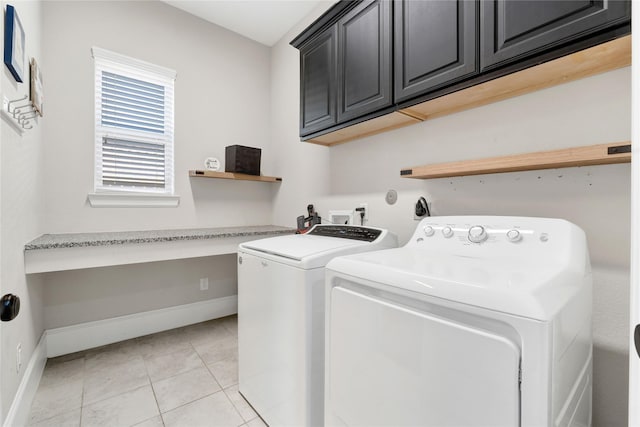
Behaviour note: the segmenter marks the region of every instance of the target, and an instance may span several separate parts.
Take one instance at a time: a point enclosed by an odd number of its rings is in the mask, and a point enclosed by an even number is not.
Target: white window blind
[[[175,71],[94,47],[92,50],[95,62],[95,186],[95,192],[121,192],[174,194],[174,91]]]

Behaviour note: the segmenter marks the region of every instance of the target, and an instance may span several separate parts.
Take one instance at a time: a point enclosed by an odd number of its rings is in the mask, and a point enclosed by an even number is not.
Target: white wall
[[[22,299],[22,312],[14,322],[0,325],[1,339],[0,371],[1,383],[0,415],[4,421],[25,367],[45,327],[54,327],[235,294],[235,263],[231,256],[41,275],[24,276],[23,245],[41,233],[73,232],[240,225],[271,224],[273,184],[187,178],[188,169],[202,168],[205,157],[216,156],[224,162],[224,146],[238,144],[263,148],[262,173],[273,175],[274,158],[269,146],[270,49],[160,2],[47,2],[15,0],[11,2],[17,9],[25,28],[27,56],[37,58],[44,76],[45,116],[36,128],[20,137],[1,121],[0,170],[0,248],[1,258],[0,291],[17,293]],[[180,207],[171,209],[90,209],[86,199],[93,182],[93,45],[175,69],[178,74],[176,82],[176,191],[181,197]],[[2,93],[13,99],[26,93],[27,84],[17,85],[5,67],[0,81]],[[22,371],[15,373],[15,347],[22,343]],[[199,292],[196,277],[210,277],[210,291]],[[127,303],[117,304],[118,297]]]
[[[219,298],[237,294],[237,271],[235,254],[228,255],[108,267],[49,273],[45,275],[44,301],[44,319],[45,329],[52,329],[76,324],[192,303],[199,301]],[[201,278],[209,278],[209,289],[204,291],[199,290]]]
[[[131,269],[140,280],[110,295],[108,278],[129,276],[128,267],[108,269],[90,274],[84,271],[25,277],[22,267],[22,245],[40,232],[70,232],[276,223],[291,226],[309,203],[315,203],[324,217],[329,209],[353,208],[358,202],[369,202],[371,223],[394,230],[404,243],[415,226],[410,210],[420,194],[431,200],[433,214],[497,214],[554,216],[569,219],[584,228],[588,235],[595,275],[594,306],[595,371],[594,426],[626,425],[626,364],[628,323],[629,165],[604,166],[422,181],[400,179],[399,169],[412,165],[625,140],[630,138],[629,69],[624,69],[331,148],[302,143],[298,140],[298,52],[287,43],[327,7],[321,6],[271,50],[158,2],[15,2],[29,35],[28,54],[40,58],[40,46],[35,46],[42,18],[42,65],[45,87],[45,116],[37,130],[20,139],[2,123],[0,155],[0,252],[2,256],[0,290],[17,293],[23,298],[23,311],[17,320],[2,326],[2,414],[3,420],[18,383],[12,352],[20,339],[26,361],[43,328],[43,313],[52,326],[95,319],[87,314],[85,305],[104,303],[98,318],[127,313],[106,308],[122,290],[132,303],[125,311],[131,311],[141,295],[153,295],[151,306],[162,307],[175,295],[196,299],[191,290],[171,281],[155,287],[158,276],[143,277],[143,270]],[[86,196],[93,188],[93,65],[89,49],[94,45],[176,69],[176,189],[182,200],[176,209],[98,209],[87,206]],[[224,157],[224,145],[241,144],[263,148],[263,174],[283,176],[282,185],[187,178],[187,169],[199,168],[206,156]],[[391,207],[384,203],[384,193],[391,188],[399,191],[399,202]],[[76,312],[57,312],[70,309],[60,295],[77,296]],[[15,92],[6,70],[1,81],[3,94]],[[188,269],[187,261],[163,268]],[[231,279],[226,262],[219,277]],[[48,287],[43,300],[42,281]],[[195,270],[206,273],[204,264]]]
[[[299,58],[297,50],[288,45],[289,34],[271,48],[271,117],[270,117],[272,149],[276,161],[274,168],[283,179],[274,198],[274,224],[296,227],[296,216],[308,214],[306,208],[309,203],[318,204],[318,196],[328,194],[330,189],[330,151],[325,147],[299,142]],[[313,20],[308,19],[301,23],[290,34],[292,39],[294,31],[301,30]],[[327,6],[323,4],[313,16],[318,16]]]
[[[262,148],[262,174],[273,175],[275,161],[269,143],[270,55],[267,47],[158,1],[126,2],[100,1],[52,1],[43,3],[44,65],[47,116],[45,156],[56,161],[48,163],[45,174],[45,210],[42,229],[49,233],[112,231],[270,224],[274,193],[278,185],[257,182],[188,178],[188,169],[203,169],[205,157],[218,156],[224,168],[225,146],[238,144]],[[91,208],[87,202],[87,194],[93,190],[94,126],[93,115],[94,67],[90,51],[93,45],[176,70],[175,101],[175,150],[176,192],[181,198],[178,208]],[[234,257],[223,256],[169,262],[44,274],[46,286],[44,306],[45,325],[47,329],[237,294]],[[210,289],[206,293],[199,290],[200,277],[209,277]]]
[[[321,7],[273,47],[271,70],[273,93],[272,148],[283,161],[276,165],[276,171],[284,180],[276,199],[274,218],[275,224],[290,225],[308,203],[313,202],[325,218],[329,209],[352,209],[362,202],[370,203],[370,224],[388,228],[397,233],[402,244],[406,242],[415,228],[412,209],[420,194],[430,200],[433,215],[481,214],[559,217],[576,223],[587,232],[594,275],[594,426],[624,426],[627,418],[628,291],[629,285],[630,166],[625,164],[428,180],[411,180],[398,176],[401,169],[417,165],[630,140],[630,69],[626,68],[367,138],[328,148],[300,142],[298,137],[299,53],[287,43],[324,11]],[[398,190],[398,202],[390,207],[383,197],[388,189]]]
[[[0,279],[0,294],[13,293],[21,298],[21,309],[17,318],[10,322],[0,324],[1,345],[0,370],[1,420],[4,421],[30,357],[43,331],[41,279],[34,277],[26,277],[24,273],[23,254],[24,244],[39,234],[42,208],[42,172],[44,164],[43,149],[43,126],[46,121],[46,116],[32,130],[28,130],[22,137],[3,120],[0,121]],[[32,57],[41,62],[41,2],[19,0],[10,2],[16,9],[25,31],[25,46],[27,61]],[[17,83],[3,63],[0,81],[2,95],[10,99],[17,99],[28,93],[29,83]],[[16,347],[20,343],[22,347],[22,367],[18,373],[16,369]],[[7,2],[1,1],[3,13]],[[28,80],[29,73],[27,67],[24,77]]]
[[[188,169],[203,169],[205,157],[216,155],[224,165],[224,146],[238,144],[263,148],[262,173],[273,176],[273,154],[269,147],[269,48],[158,1],[52,1],[43,3],[44,65],[47,116],[45,154],[49,160],[45,174],[47,185],[45,203],[47,214],[43,224],[47,232],[77,232],[258,224],[271,224],[272,194],[276,186],[267,183],[239,182],[188,177]],[[93,190],[94,127],[94,69],[91,46],[96,46],[176,70],[175,101],[175,153],[176,193],[182,197],[178,208],[91,208],[87,202],[87,194]]]
[[[630,349],[629,366],[629,402],[637,402],[640,398],[640,356],[640,351],[635,342],[635,331],[636,325],[640,324],[640,278],[639,274],[640,260],[639,252],[640,246],[640,193],[640,125],[640,66],[640,32],[632,34],[632,81],[631,85],[632,111],[632,171],[631,178],[632,182],[631,199],[631,250],[630,295],[629,344]],[[640,426],[640,404],[629,404],[629,426]],[[632,25],[636,27],[640,26],[640,8],[634,7],[632,11]]]

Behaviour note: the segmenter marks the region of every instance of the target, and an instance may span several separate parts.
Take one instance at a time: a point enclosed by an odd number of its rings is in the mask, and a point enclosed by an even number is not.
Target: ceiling
[[[327,3],[327,8],[336,0],[162,0],[166,3],[213,23],[270,47],[283,37],[293,26],[299,22],[320,4]]]

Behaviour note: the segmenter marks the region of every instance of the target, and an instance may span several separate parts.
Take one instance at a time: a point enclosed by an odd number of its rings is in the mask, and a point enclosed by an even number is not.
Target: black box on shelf
[[[238,145],[234,145],[225,147],[225,171],[227,172],[240,173],[260,176],[261,149],[259,148],[249,147]]]

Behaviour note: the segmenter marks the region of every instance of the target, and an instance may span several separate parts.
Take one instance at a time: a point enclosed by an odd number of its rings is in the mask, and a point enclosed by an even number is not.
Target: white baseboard
[[[39,385],[45,366],[47,359],[47,340],[45,331],[41,337],[36,347],[33,352],[20,383],[13,401],[3,425],[5,427],[9,427],[24,426],[28,425],[28,420],[30,409]]]
[[[237,313],[237,295],[139,313],[48,330],[46,332],[46,357],[54,357],[88,349],[146,335],[218,318]]]

